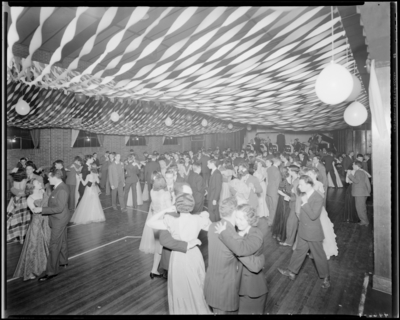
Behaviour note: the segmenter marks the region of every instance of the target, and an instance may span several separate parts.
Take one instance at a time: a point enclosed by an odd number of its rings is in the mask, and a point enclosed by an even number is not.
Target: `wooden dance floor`
[[[151,280],[149,276],[154,256],[138,251],[141,235],[147,215],[148,203],[140,206],[138,210],[128,209],[128,212],[113,211],[111,205],[111,196],[100,195],[107,221],[77,226],[71,225],[68,229],[69,266],[61,271],[56,278],[42,283],[35,280],[12,279],[22,246],[18,243],[7,244],[6,297],[6,316],[41,315],[105,315],[168,314],[167,280],[161,279]],[[344,189],[328,189],[327,211],[334,225],[340,255],[329,260],[331,279],[331,288],[322,290],[313,261],[307,258],[296,280],[292,281],[278,272],[276,267],[287,267],[292,253],[291,247],[281,247],[269,233],[265,240],[267,245],[264,253],[266,258],[265,273],[269,289],[265,313],[270,314],[346,314],[357,315],[365,274],[373,271],[373,243],[372,224],[368,227],[341,222],[344,205]],[[200,235],[201,247],[207,269],[208,258],[207,233],[202,231]],[[369,219],[372,223],[372,206],[367,202]]]

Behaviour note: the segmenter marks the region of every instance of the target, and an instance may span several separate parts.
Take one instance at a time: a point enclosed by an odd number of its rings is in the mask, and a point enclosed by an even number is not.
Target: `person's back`
[[[155,213],[159,212],[163,210],[172,206],[172,201],[170,192],[167,190],[160,189],[162,190],[154,191],[153,188],[150,192],[151,200],[152,201],[151,205],[154,212]]]

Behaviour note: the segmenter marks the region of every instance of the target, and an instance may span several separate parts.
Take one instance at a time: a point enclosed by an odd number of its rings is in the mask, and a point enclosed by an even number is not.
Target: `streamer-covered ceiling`
[[[280,130],[296,130],[303,131],[340,129],[348,126],[343,119],[343,113],[349,102],[332,106],[323,103],[317,98],[314,88],[316,78],[326,64],[330,62],[333,54],[335,62],[343,65],[362,80],[352,50],[351,42],[342,21],[350,11],[335,8],[332,20],[330,7],[295,7],[291,10],[266,7],[182,7],[90,8],[86,7],[70,8],[39,7],[35,8],[11,7],[8,25],[8,54],[7,59],[9,88],[21,83],[33,92],[41,88],[57,92],[65,101],[72,98],[74,92],[79,92],[91,97],[81,108],[90,108],[94,101],[108,101],[97,104],[96,114],[109,114],[114,111],[121,111],[129,123],[139,111],[137,101],[151,101],[157,103],[163,112],[158,119],[164,119],[169,115],[173,121],[173,130],[147,112],[139,119],[152,130],[141,130],[142,134],[164,134],[172,130],[175,136],[211,132],[226,132],[228,123],[260,125]],[[14,93],[14,98],[8,98],[8,124],[21,126],[25,120],[31,128],[45,124],[44,119],[35,122],[34,113],[53,112],[52,125],[75,127],[65,114],[72,114],[71,102],[69,112],[61,108],[58,113],[53,102],[36,104],[22,122],[13,107],[18,95]],[[106,126],[94,116],[91,129],[109,133],[126,134],[134,130],[117,124]],[[201,113],[195,117],[198,123],[180,121],[187,110]],[[364,86],[358,100],[368,108],[368,98]],[[201,114],[213,118],[207,127],[201,126]],[[26,47],[26,54],[17,53],[16,46]],[[50,52],[49,59],[40,58],[39,52]],[[184,109],[180,111],[166,105]]]

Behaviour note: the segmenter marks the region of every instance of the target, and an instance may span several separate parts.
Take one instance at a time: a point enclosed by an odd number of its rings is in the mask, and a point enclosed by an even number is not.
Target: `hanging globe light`
[[[351,94],[350,92],[350,96],[344,101],[353,101],[358,97],[361,92],[361,88],[362,89],[360,80],[353,74],[352,73],[353,84],[353,88]]]
[[[228,127],[231,131],[233,128],[233,124],[231,123],[230,124],[229,122]]]
[[[194,118],[193,117],[191,114],[187,114],[186,116],[186,120],[189,121],[190,121]]]
[[[251,131],[252,128],[251,125],[247,125],[247,130],[250,131]]]
[[[149,113],[151,110],[151,108],[149,104],[146,104],[146,105],[143,110],[145,113]]]
[[[172,124],[172,119],[170,117],[167,117],[166,121],[165,119],[165,125],[167,126],[171,126]]]
[[[118,121],[120,116],[119,115],[117,112],[113,112],[112,114],[111,112],[111,119],[113,122],[117,122]]]
[[[80,93],[75,93],[75,100],[79,103],[83,103],[85,102],[87,97],[84,94]]]
[[[203,127],[206,127],[208,125],[208,121],[205,119],[203,119],[201,123]]]
[[[355,101],[349,105],[346,109],[344,113],[344,118],[345,122],[351,126],[358,126],[362,124],[367,120],[368,116],[368,112],[364,105],[357,101]]]
[[[353,81],[352,76],[348,70],[344,67],[331,61],[329,65],[325,67],[319,75],[316,80],[315,86],[315,90],[316,94],[321,101],[327,104],[332,105],[338,104],[346,100],[350,95],[353,89]]]
[[[30,107],[28,103],[24,100],[23,101],[23,97],[20,97],[16,105],[15,104],[15,109],[18,114],[23,116],[27,115],[30,111]]]

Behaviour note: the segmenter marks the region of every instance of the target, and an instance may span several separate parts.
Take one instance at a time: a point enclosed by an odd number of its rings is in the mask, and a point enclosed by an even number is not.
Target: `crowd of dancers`
[[[59,268],[68,266],[67,223],[82,224],[106,221],[99,197],[102,192],[111,196],[113,209],[124,211],[129,207],[135,208],[150,200],[150,205],[139,248],[143,252],[154,255],[150,278],[163,278],[168,280],[169,314],[244,313],[263,313],[268,291],[263,269],[266,258],[263,254],[266,235],[269,231],[280,245],[294,250],[289,266],[277,270],[294,281],[307,255],[314,260],[323,288],[330,287],[328,259],[339,254],[334,229],[326,209],[326,198],[328,187],[337,188],[347,186],[343,221],[357,222],[366,227],[369,223],[366,210],[366,201],[371,191],[371,160],[359,154],[353,160],[353,153],[334,155],[332,150],[316,150],[275,153],[271,150],[256,150],[250,147],[235,153],[229,149],[201,150],[197,152],[145,153],[140,161],[132,149],[123,162],[119,153],[107,152],[100,161],[95,154],[82,157],[77,156],[69,167],[65,167],[62,160],[55,161],[49,170],[38,169],[33,162],[22,157],[10,175],[13,184],[11,191],[13,195],[7,209],[7,241],[18,240],[24,245],[14,276],[45,281],[58,275]],[[208,267],[206,271],[203,257],[198,247],[201,243],[198,237],[201,230],[208,231]],[[16,229],[13,224],[13,219],[17,216],[24,220]]]

